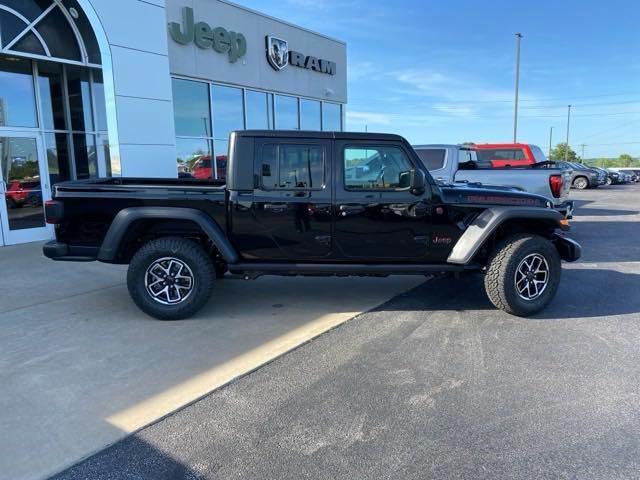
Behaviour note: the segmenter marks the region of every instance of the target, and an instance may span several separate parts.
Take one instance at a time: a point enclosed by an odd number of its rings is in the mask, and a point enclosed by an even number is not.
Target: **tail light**
[[[59,201],[53,200],[45,201],[45,219],[48,224],[59,224],[62,220],[64,212],[63,203]]]
[[[561,175],[550,175],[549,179],[549,183],[550,187],[552,193],[555,198],[560,198],[564,181]]]

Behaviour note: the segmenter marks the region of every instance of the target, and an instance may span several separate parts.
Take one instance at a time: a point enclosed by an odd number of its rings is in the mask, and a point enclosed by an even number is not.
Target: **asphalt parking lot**
[[[128,435],[339,324],[423,282],[425,277],[366,278],[354,279],[264,277],[255,281],[228,278],[218,283],[207,307],[190,320],[178,322],[158,322],[140,312],[129,298],[125,284],[126,267],[93,263],[53,262],[43,257],[40,243],[0,248],[0,263],[3,273],[0,283],[0,479],[25,480],[46,478]]]
[[[55,477],[59,479],[350,478],[581,478],[614,479],[640,478],[640,241],[640,185],[606,187],[572,194],[579,204],[571,235],[583,244],[583,259],[564,268],[560,292],[549,308],[532,319],[516,318],[491,308],[478,277],[433,279],[349,321],[179,411],[100,452]]]

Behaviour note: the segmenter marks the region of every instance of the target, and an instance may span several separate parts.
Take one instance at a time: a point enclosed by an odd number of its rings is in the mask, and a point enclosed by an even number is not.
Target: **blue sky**
[[[415,143],[441,143],[511,141],[513,125],[513,96],[515,52],[514,32],[523,32],[521,60],[521,105],[518,134],[518,141],[538,144],[547,151],[550,127],[554,127],[554,144],[565,139],[567,103],[573,104],[569,143],[581,154],[580,144],[585,143],[585,157],[616,156],[625,152],[640,156],[640,2],[633,0],[504,1],[436,0],[279,0],[275,2],[260,0],[237,0],[243,5],[346,41],[348,46],[348,88],[347,129],[400,133]]]

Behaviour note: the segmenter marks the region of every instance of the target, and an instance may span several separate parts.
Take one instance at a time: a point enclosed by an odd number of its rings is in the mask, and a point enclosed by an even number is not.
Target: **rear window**
[[[530,148],[533,154],[535,161],[538,163],[547,161],[547,159],[545,155],[541,149],[538,146],[534,145],[530,145]]]
[[[265,144],[262,149],[261,167],[262,187],[268,190],[277,190],[282,189],[286,190],[301,189],[309,190],[320,189],[324,188],[324,178],[325,162],[324,150],[320,145],[272,144]]]
[[[463,164],[476,163],[478,160],[477,151],[470,149],[462,148],[459,150],[458,161],[459,164]]]
[[[524,160],[525,156],[522,149],[478,149],[477,152],[478,160],[481,161],[508,160]]]
[[[444,167],[446,153],[445,149],[421,149],[415,150],[426,169],[430,171],[440,169]]]

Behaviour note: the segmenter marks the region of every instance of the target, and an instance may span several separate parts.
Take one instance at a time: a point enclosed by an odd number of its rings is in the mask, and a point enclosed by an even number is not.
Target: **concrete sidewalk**
[[[363,311],[367,310],[420,283],[424,277],[356,278],[285,278],[267,277],[254,281],[228,279],[218,282],[210,304],[193,319],[179,322],[160,322],[145,316],[131,303],[124,283],[126,267],[91,263],[51,262],[40,255],[41,243],[0,249],[0,386],[0,477],[14,480],[44,478],[165,415]]]

